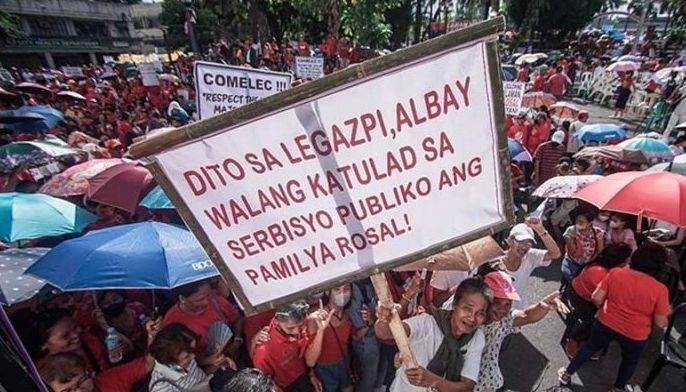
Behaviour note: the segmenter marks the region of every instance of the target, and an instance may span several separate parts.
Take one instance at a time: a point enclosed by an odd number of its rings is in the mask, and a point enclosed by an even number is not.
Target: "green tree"
[[[547,40],[560,40],[565,38],[568,34],[573,33],[585,26],[605,4],[605,0],[510,0],[506,2],[506,14],[516,28],[525,32],[540,32]]]
[[[4,11],[0,9],[0,38],[15,37],[22,34],[18,27],[18,18],[14,15]]]

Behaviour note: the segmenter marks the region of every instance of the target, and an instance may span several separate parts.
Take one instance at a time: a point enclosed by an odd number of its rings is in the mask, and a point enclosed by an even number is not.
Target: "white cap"
[[[510,233],[510,237],[514,237],[515,240],[520,241],[530,240],[535,241],[535,237],[534,232],[529,226],[523,223],[521,223],[516,225],[511,229]]]
[[[560,130],[558,130],[554,132],[551,138],[552,141],[559,144],[562,144],[565,138],[565,134],[564,131]]]

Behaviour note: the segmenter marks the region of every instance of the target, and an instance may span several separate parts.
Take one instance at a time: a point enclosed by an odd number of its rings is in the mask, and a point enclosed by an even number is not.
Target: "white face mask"
[[[620,227],[621,225],[621,223],[616,221],[612,221],[609,223],[609,227],[615,229]]]
[[[605,215],[599,215],[598,218],[601,222],[605,222],[609,220],[610,218],[609,216]]]
[[[333,297],[333,304],[341,308],[346,306],[350,300],[351,294],[349,293],[335,293]]]

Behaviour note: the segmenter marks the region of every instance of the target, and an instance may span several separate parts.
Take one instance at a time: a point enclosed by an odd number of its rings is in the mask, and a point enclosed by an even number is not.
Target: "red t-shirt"
[[[647,339],[651,332],[655,315],[667,316],[670,310],[668,292],[666,286],[649,276],[627,268],[613,268],[601,282],[599,287],[607,293],[606,299],[597,316],[598,320],[607,327],[633,340],[642,341]]]
[[[125,364],[107,370],[96,376],[95,381],[96,390],[104,392],[130,392],[133,388],[134,384],[143,379],[147,374],[145,357],[141,357]]]
[[[520,69],[517,74],[517,81],[522,82],[528,82],[529,80],[529,70],[527,69]]]
[[[252,315],[245,317],[244,324],[244,329],[245,341],[249,348],[250,343],[255,335],[263,328],[269,325],[275,314],[275,310],[270,310]]]
[[[317,363],[319,364],[328,365],[337,363],[343,359],[346,354],[347,348],[351,337],[352,327],[352,323],[347,317],[340,325],[335,327],[331,324],[325,329],[322,344],[321,352]]]
[[[281,333],[273,323],[270,328],[269,336],[269,340],[255,349],[253,360],[254,366],[273,377],[275,383],[282,389],[286,388],[307,372],[308,369],[304,357],[304,352],[309,340],[305,327],[302,331],[303,337],[299,339],[291,336],[287,336]]]
[[[217,321],[223,321],[232,324],[237,321],[240,316],[237,310],[229,303],[227,299],[217,295],[210,298],[210,303],[202,314],[189,314],[180,309],[179,303],[176,304],[168,311],[163,320],[163,327],[173,323],[181,323],[198,335],[197,348],[197,352],[206,353],[206,338],[210,325]]]
[[[546,80],[544,75],[540,74],[534,79],[534,80],[532,91],[537,92],[542,92],[544,89]]]
[[[308,57],[310,56],[310,52],[309,45],[305,40],[304,42],[300,42],[299,41],[297,49],[298,48],[299,55],[304,57]]]
[[[599,265],[593,265],[583,269],[579,275],[572,280],[572,286],[577,295],[590,303],[592,294],[608,273],[608,270]]]
[[[549,78],[548,82],[550,85],[550,92],[554,95],[558,96],[563,95],[566,89],[567,79],[566,75],[562,74],[557,74],[557,73]]]
[[[510,126],[508,133],[508,137],[515,139],[521,143],[522,145],[526,147],[530,136],[531,128],[528,124],[525,123],[520,125],[516,123],[511,127]]]
[[[108,352],[102,341],[94,335],[89,333],[84,333],[80,336],[85,356],[84,357],[88,370],[95,372],[95,368],[99,366],[99,373],[110,368],[110,364],[108,360]],[[94,359],[96,363],[92,363]]]

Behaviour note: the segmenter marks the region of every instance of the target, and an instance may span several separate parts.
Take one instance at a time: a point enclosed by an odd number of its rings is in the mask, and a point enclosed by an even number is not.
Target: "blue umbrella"
[[[25,115],[27,116],[34,115],[42,116],[42,120],[34,121],[17,122],[9,125],[8,128],[20,132],[39,132],[50,129],[57,125],[57,123],[64,120],[64,117],[61,111],[48,106],[40,105],[25,105],[14,111],[18,115]]]
[[[35,113],[41,115],[46,118],[50,127],[54,127],[59,122],[64,120],[64,116],[62,112],[52,107],[43,105],[26,105],[17,109],[16,111],[21,114],[28,113]]]
[[[151,191],[146,195],[139,205],[145,207],[149,209],[175,209],[175,207],[170,200],[162,188],[158,185]]]
[[[674,154],[669,145],[662,140],[653,138],[646,135],[639,135],[639,136],[626,140],[618,144],[618,147],[627,150],[632,150],[641,151],[648,159],[655,158],[668,159],[674,157]]]
[[[160,288],[168,289],[218,275],[218,272],[192,233],[177,226],[156,222],[146,222],[116,226],[91,232],[81,237],[63,242],[30,267],[26,273],[41,279],[64,291],[90,290],[112,288],[131,289],[135,288],[146,289]]]
[[[39,279],[29,276],[24,275],[25,270],[39,258],[45,255],[50,250],[47,248],[12,248],[0,252],[0,304],[7,305],[11,305],[31,298],[37,294],[46,283]]]
[[[528,151],[518,140],[512,138],[508,138],[508,147],[511,159],[511,160],[515,161],[524,162],[531,162],[532,160],[531,154]]]
[[[574,137],[584,142],[601,142],[613,139],[621,139],[625,137],[627,131],[622,127],[614,124],[606,123],[601,123],[599,124],[595,124],[583,126],[579,131],[574,134]]]
[[[23,240],[81,232],[86,226],[97,219],[95,215],[67,201],[44,194],[0,193],[0,240],[12,242]]]

